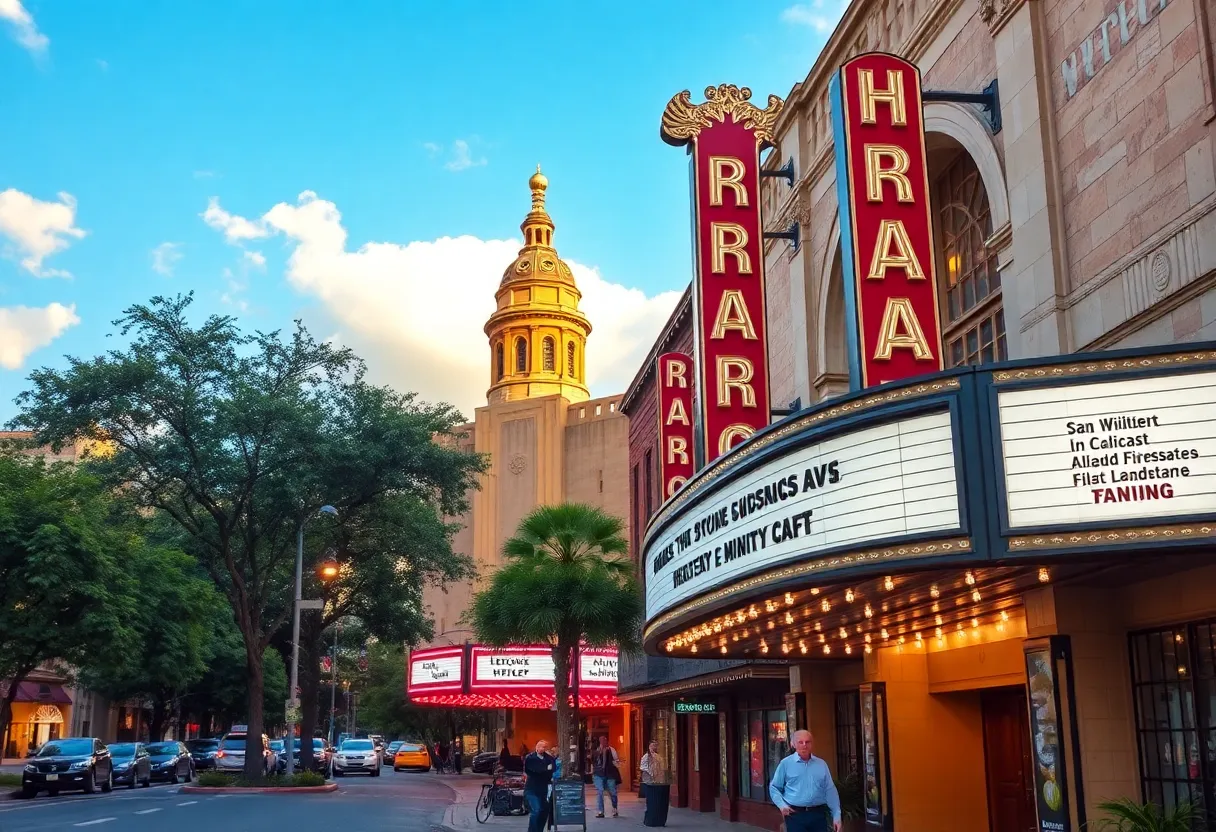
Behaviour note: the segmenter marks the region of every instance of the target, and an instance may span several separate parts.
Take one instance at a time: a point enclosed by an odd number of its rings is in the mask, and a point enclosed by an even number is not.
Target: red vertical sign
[[[679,352],[669,352],[659,356],[657,364],[658,382],[658,410],[660,449],[660,479],[664,500],[673,495],[695,472],[694,456],[693,401],[694,363],[690,356]]]
[[[854,389],[915,377],[942,369],[942,345],[925,150],[920,73],[916,65],[886,53],[869,53],[846,61],[830,84],[834,130],[842,246],[850,335],[850,381]]]
[[[693,308],[697,350],[697,391],[705,465],[770,422],[763,251],[760,194],[760,151],[773,144],[772,127],[783,105],[780,98],[771,95],[764,111],[750,103],[751,90],[730,85],[706,88],[706,103],[693,106],[688,90],[670,100],[662,117],[661,135],[670,145],[691,145],[692,162],[695,269]]]

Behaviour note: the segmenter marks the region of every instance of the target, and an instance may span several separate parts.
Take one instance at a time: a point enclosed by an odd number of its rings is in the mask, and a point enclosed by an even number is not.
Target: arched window
[[[574,341],[569,341],[567,347],[566,361],[567,365],[567,375],[573,378],[576,374],[576,366],[575,357],[576,349]]]
[[[505,371],[505,363],[504,346],[501,341],[496,344],[495,353],[496,351],[495,360],[496,373],[495,380],[499,381],[503,378]]]
[[[546,372],[555,372],[555,343],[553,338],[547,336],[543,339],[542,346],[542,352],[543,370]]]
[[[515,342],[516,373],[526,373],[528,368],[527,341],[522,337],[518,337]]]
[[[1000,279],[995,251],[987,249],[985,242],[993,233],[988,197],[974,159],[965,151],[959,153],[939,175],[935,183],[938,229],[940,234],[942,298],[946,366],[953,367],[968,364],[982,364],[1006,359],[1007,352]]]

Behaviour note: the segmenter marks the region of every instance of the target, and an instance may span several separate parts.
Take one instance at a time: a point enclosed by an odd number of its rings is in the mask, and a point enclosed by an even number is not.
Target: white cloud
[[[48,307],[34,308],[23,306],[0,308],[0,367],[10,370],[20,369],[27,357],[36,350],[49,344],[68,328],[81,322],[76,314],[74,305],[66,307],[58,303],[51,303]]]
[[[483,156],[474,157],[470,140],[457,139],[453,141],[448,159],[444,163],[444,167],[451,172],[460,172],[475,167],[485,166],[488,162],[487,158]],[[425,142],[421,145],[427,150],[429,156],[433,159],[444,153],[446,147],[434,142]]]
[[[59,192],[59,202],[42,201],[15,189],[0,190],[0,235],[7,237],[11,244],[6,254],[21,256],[20,265],[34,275],[40,277],[69,277],[69,272],[43,268],[42,263],[45,258],[67,247],[73,239],[85,237],[86,231],[75,227],[76,201],[70,194]]]
[[[261,252],[255,251],[243,251],[243,258],[255,267],[264,268],[266,264],[266,258]]]
[[[43,52],[49,44],[49,38],[40,32],[32,16],[24,7],[21,0],[0,0],[0,21],[4,21],[9,25],[14,37],[19,44],[31,52]]]
[[[334,204],[306,190],[294,204],[280,203],[255,222],[237,219],[285,235],[292,243],[287,273],[291,285],[321,302],[327,320],[310,322],[318,330],[342,332],[341,340],[366,358],[375,377],[398,388],[417,391],[424,399],[449,401],[471,417],[473,408],[484,404],[490,371],[490,350],[482,327],[495,307],[494,294],[505,268],[515,259],[521,243],[515,240],[484,240],[470,236],[405,243],[370,242],[350,251],[340,212]],[[619,392],[629,383],[680,296],[678,291],[651,296],[605,279],[596,269],[567,260],[584,295],[582,308],[594,327],[587,349],[589,382],[596,396]]]
[[[227,241],[233,243],[243,240],[263,238],[270,234],[262,222],[255,223],[238,216],[230,214],[221,208],[217,198],[213,197],[209,200],[208,208],[200,215],[209,226],[224,233]]]
[[[809,27],[819,34],[829,35],[835,28],[848,5],[848,0],[813,0],[805,3],[798,3],[783,10],[781,14],[781,21]]]
[[[173,276],[174,269],[177,263],[183,256],[180,250],[181,243],[173,242],[164,242],[155,247],[150,253],[152,263],[151,267],[153,271],[163,276],[169,277]]]

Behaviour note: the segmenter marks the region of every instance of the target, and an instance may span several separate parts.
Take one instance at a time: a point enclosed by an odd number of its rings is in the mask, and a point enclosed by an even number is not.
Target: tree
[[[537,508],[521,522],[516,533],[504,543],[505,565],[494,574],[487,587],[475,594],[471,609],[472,625],[480,641],[496,646],[544,643],[551,646],[555,669],[555,687],[559,748],[565,748],[577,742],[576,713],[572,715],[569,681],[580,644],[596,647],[616,645],[622,650],[637,650],[643,606],[632,562],[628,560],[623,521],[594,507],[580,504],[562,504]],[[577,777],[577,772],[565,771],[567,777]]]
[[[385,644],[412,645],[431,636],[434,623],[424,614],[423,588],[471,578],[475,572],[470,557],[453,553],[451,541],[458,526],[442,521],[431,504],[411,495],[389,494],[343,511],[341,527],[332,528],[330,535],[318,534],[314,540],[319,549],[328,544],[340,555],[341,569],[337,579],[325,585],[310,570],[305,577],[305,595],[324,599],[324,611],[303,613],[301,625],[300,691],[302,712],[301,737],[311,737],[318,728],[321,656],[328,654],[333,632],[326,638],[325,631],[342,619],[355,620],[364,640],[372,639]],[[302,742],[301,767],[311,766],[311,746]],[[396,693],[403,700],[403,686]]]
[[[135,537],[123,565],[135,597],[129,623],[135,633],[130,650],[118,656],[87,657],[81,665],[81,681],[114,701],[137,698],[151,703],[150,735],[153,741],[161,739],[175,700],[202,677],[215,654],[216,627],[213,622],[223,601],[193,558],[172,548],[155,546]]]
[[[134,605],[127,579],[119,565],[128,553],[114,501],[102,483],[82,469],[65,463],[49,464],[41,458],[0,451],[0,678],[9,680],[8,690],[0,691],[0,736],[7,727],[19,685],[37,666],[55,659],[73,665],[103,658],[117,662],[133,645],[135,635],[129,625]]]
[[[97,467],[141,505],[167,513],[195,541],[194,553],[231,606],[246,654],[249,733],[256,738],[265,726],[263,654],[277,631],[289,620],[297,528],[324,503],[343,509],[367,503],[386,493],[414,494],[450,517],[463,512],[465,493],[483,466],[480,459],[442,440],[463,420],[449,405],[427,405],[364,381],[365,366],[351,351],[316,341],[299,322],[287,338],[277,332],[242,335],[231,316],[211,316],[195,328],[186,316],[193,297],[184,295],[130,307],[115,323],[131,345],[87,361],[72,358],[66,371],[43,369],[31,373],[32,388],[17,398],[23,410],[16,423],[35,430],[38,441],[60,446],[81,437],[111,441],[116,452]],[[262,777],[258,754],[247,754],[244,775],[253,781]]]

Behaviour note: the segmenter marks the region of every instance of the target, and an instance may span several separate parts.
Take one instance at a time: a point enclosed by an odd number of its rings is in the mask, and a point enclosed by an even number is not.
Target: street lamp
[[[341,630],[341,622],[335,620],[333,649],[331,659],[331,700],[329,718],[328,745],[334,746],[335,730],[337,665],[338,636]],[[323,583],[328,584],[339,576],[340,570],[340,563],[330,554],[317,568],[317,576]]]
[[[285,743],[286,760],[286,771],[289,776],[294,773],[294,761],[293,756],[295,729],[294,711],[298,709],[296,692],[298,687],[300,616],[302,600],[302,576],[304,529],[307,516],[301,518],[298,528],[297,539],[297,554],[295,568],[292,641],[289,698],[292,707],[288,708]],[[329,514],[337,517],[337,509],[330,505],[324,505],[318,510],[318,514]]]

